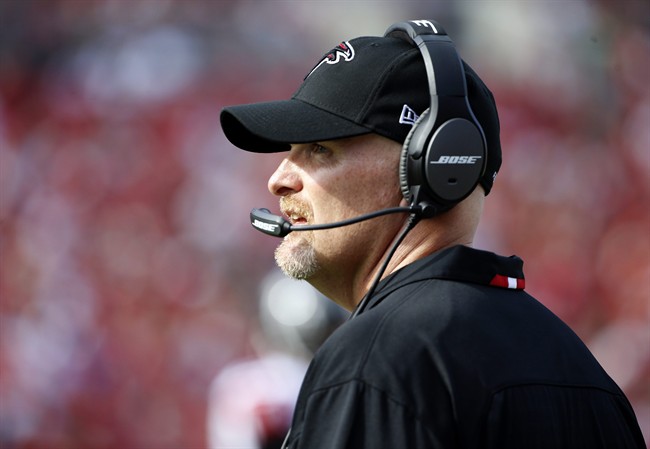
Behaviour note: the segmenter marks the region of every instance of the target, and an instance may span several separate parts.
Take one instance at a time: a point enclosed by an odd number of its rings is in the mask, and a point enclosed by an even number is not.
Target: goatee
[[[279,268],[283,271],[285,275],[298,280],[307,280],[317,272],[318,268],[318,263],[316,257],[316,253],[312,244],[311,231],[305,231],[310,234],[302,236],[294,235],[287,236],[275,251],[275,260]]]

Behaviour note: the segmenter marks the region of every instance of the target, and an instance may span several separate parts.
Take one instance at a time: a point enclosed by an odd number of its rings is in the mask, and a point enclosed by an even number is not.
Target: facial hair
[[[309,233],[309,235],[288,235],[283,241],[275,250],[275,261],[284,274],[292,278],[300,280],[307,280],[317,272],[318,268],[318,264],[315,251],[312,242],[313,231],[300,232],[303,234]]]
[[[319,267],[316,256],[316,252],[313,245],[313,231],[301,231],[287,235],[275,251],[275,261],[284,274],[292,278],[300,280],[307,280],[315,274]],[[308,220],[312,217],[311,213],[290,197],[282,197],[280,201],[281,210],[286,214],[291,213],[296,213]]]

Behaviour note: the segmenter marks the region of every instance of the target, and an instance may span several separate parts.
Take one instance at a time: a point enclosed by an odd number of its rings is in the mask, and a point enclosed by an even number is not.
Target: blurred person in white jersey
[[[289,279],[278,270],[273,270],[263,281],[260,287],[258,314],[260,332],[252,335],[252,344],[256,351],[255,357],[236,361],[226,366],[213,380],[209,392],[207,422],[208,449],[242,448],[251,449],[279,449],[288,430],[301,383],[313,353],[331,332],[344,321],[345,312],[323,296],[306,282]]]

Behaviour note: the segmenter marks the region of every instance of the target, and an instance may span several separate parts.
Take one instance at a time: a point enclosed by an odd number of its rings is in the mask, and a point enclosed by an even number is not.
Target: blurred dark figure
[[[312,354],[335,328],[342,323],[347,313],[320,294],[307,283],[287,278],[278,271],[273,271],[266,278],[260,287],[259,316],[261,332],[253,336],[252,345],[259,354],[254,358],[235,362],[227,366],[214,378],[210,390],[207,421],[208,443],[210,449],[237,447],[256,449],[279,449],[288,430],[298,392]]]

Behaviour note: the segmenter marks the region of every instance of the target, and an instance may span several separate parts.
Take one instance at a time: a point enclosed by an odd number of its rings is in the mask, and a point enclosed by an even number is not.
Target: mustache
[[[301,203],[293,197],[289,196],[284,196],[286,197],[281,197],[279,202],[282,213],[288,216],[293,215],[297,215],[309,221],[313,218],[313,214],[310,208]]]

